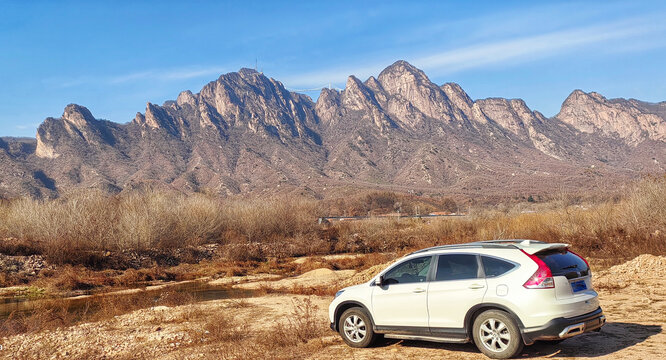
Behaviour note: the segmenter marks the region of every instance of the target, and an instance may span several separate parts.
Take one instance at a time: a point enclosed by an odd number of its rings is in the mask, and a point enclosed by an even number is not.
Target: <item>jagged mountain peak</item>
[[[581,96],[585,96],[587,93],[581,89],[575,89],[570,93],[569,97],[576,96],[574,97]]]
[[[463,94],[468,97],[467,93],[464,91],[460,85],[454,82],[448,82],[441,85],[442,90],[443,89],[450,89],[451,91]]]
[[[544,114],[537,110],[534,110],[533,113],[538,120],[540,121],[544,121],[548,119]]]
[[[345,104],[355,110],[359,110],[369,105],[369,103],[376,104],[371,90],[360,80],[356,76],[352,75],[347,78],[345,89],[342,91]]]
[[[311,127],[316,126],[317,119],[314,113],[314,104],[310,98],[304,95],[288,91],[281,82],[269,77],[252,69],[242,69],[238,72],[233,72],[221,75],[217,80],[204,86],[196,98],[187,94],[182,94],[178,103],[189,103],[198,104],[198,109],[201,113],[201,123],[208,127],[231,129],[245,129],[253,133],[258,133],[262,136],[277,136],[284,140],[293,136],[307,138],[317,142]]]
[[[353,75],[349,75],[351,76],[348,76],[345,87],[345,90],[348,89],[356,87],[360,87],[364,85],[362,81],[355,76]]]
[[[117,142],[113,133],[115,129],[121,127],[121,125],[102,120],[97,120],[86,107],[75,104],[69,104],[64,108],[63,115],[59,118],[47,118],[39,127],[36,136],[36,148],[35,153],[38,157],[47,158],[58,158],[66,147],[68,152],[73,148],[112,146]]]
[[[364,85],[371,89],[375,92],[383,92],[384,90],[382,86],[374,76],[370,76],[364,83]]]
[[[181,107],[187,104],[194,107],[197,105],[197,99],[194,95],[190,90],[188,90],[181,92],[178,96],[176,102]]]
[[[587,93],[577,89],[572,92],[563,103],[561,109],[556,118],[571,125],[581,132],[588,133],[598,132],[608,136],[617,137],[635,146],[646,139],[666,141],[666,121],[665,114],[657,111],[647,103],[641,102],[633,102],[622,99],[614,99],[610,100],[595,91]]]
[[[396,62],[382,71],[378,76],[377,80],[386,96],[386,108],[387,112],[398,119],[408,128],[431,128],[433,124],[428,124],[429,119],[438,122],[449,122],[455,119],[455,115],[448,98],[444,91],[427,77],[424,72],[403,60]]]
[[[173,125],[171,117],[165,109],[167,107],[160,106],[147,101],[145,113],[137,113],[133,122],[134,123],[142,127],[150,129],[164,129],[175,134],[176,130]],[[167,105],[168,101],[164,104]]]
[[[260,74],[257,70],[250,68],[242,68],[237,72],[241,75],[249,75]]]
[[[604,96],[597,92],[591,91],[593,92],[589,92],[588,95],[589,96],[600,102],[608,100],[604,97]]]
[[[408,89],[414,85],[423,86],[432,86],[436,87],[429,79],[424,72],[404,60],[400,60],[381,71],[376,80],[382,85],[383,89],[389,93],[393,94],[410,90]]]
[[[154,128],[158,128],[163,127],[165,121],[167,116],[163,108],[158,105],[147,102],[146,107],[144,118],[145,120],[144,124],[150,127]]]
[[[592,101],[602,102],[607,100],[605,97],[597,92],[591,91],[593,92],[586,92],[577,88],[576,90],[572,91],[570,95],[566,98],[563,104],[572,103],[579,103],[583,102]]]
[[[62,119],[67,121],[77,127],[81,128],[87,126],[90,122],[95,121],[95,119],[91,112],[85,107],[77,104],[68,104],[65,108],[62,117]]]
[[[315,105],[315,111],[321,122],[326,126],[330,126],[334,120],[342,116],[340,105],[340,94],[336,89],[323,88],[320,93]]]
[[[381,71],[378,77],[382,77],[382,75],[392,74],[403,74],[408,73],[417,76],[422,77],[426,77],[424,72],[408,62],[404,60],[398,60]]]
[[[450,100],[456,104],[459,108],[466,107],[471,107],[473,104],[473,100],[469,96],[462,88],[459,84],[455,83],[445,83],[440,87],[445,93]]]

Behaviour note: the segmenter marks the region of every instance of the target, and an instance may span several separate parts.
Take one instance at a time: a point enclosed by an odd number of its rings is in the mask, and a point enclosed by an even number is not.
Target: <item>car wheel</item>
[[[359,307],[355,307],[347,310],[343,313],[339,320],[339,332],[344,341],[351,347],[361,348],[370,346],[374,342],[377,337],[373,330],[371,319],[363,309]]]
[[[518,354],[523,349],[523,341],[518,327],[509,314],[503,311],[495,310],[489,310],[480,314],[475,320],[473,326],[473,335],[474,341],[479,350],[487,356],[494,359],[505,359],[510,358]]]

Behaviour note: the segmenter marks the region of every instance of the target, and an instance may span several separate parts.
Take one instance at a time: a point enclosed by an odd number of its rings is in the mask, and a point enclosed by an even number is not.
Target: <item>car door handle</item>
[[[480,289],[485,287],[485,285],[479,284],[473,284],[468,287],[470,289]]]
[[[417,288],[413,290],[413,293],[422,293],[426,291],[425,289],[421,288]]]

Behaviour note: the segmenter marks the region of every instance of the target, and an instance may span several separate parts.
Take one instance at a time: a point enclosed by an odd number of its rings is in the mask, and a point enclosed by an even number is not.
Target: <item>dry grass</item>
[[[166,268],[157,266],[143,269],[128,269],[123,271],[115,270],[109,270],[95,271],[80,265],[73,266],[66,264],[55,270],[48,269],[40,272],[39,277],[30,283],[33,286],[44,290],[46,294],[58,296],[67,296],[73,292],[82,291],[92,291],[101,288],[127,288],[150,284],[154,282],[165,281],[193,280],[197,273],[188,274],[178,267]]]
[[[204,333],[207,339],[217,342],[240,342],[244,340],[248,337],[248,331],[247,322],[234,319],[233,316],[224,312],[218,312],[208,317],[204,325]]]
[[[0,320],[0,338],[23,333],[32,333],[69,326],[84,322],[108,320],[116,316],[140,309],[155,306],[177,306],[196,302],[195,298],[190,294],[182,292],[163,292],[156,297],[151,293],[139,293],[116,296],[103,296],[77,301],[65,299],[47,299],[36,301],[33,308],[26,312],[13,312],[6,319]]]
[[[247,325],[243,325],[247,319],[239,319],[228,313],[218,313],[207,318],[201,330],[195,330],[192,337],[199,340],[195,345],[205,344],[204,359],[241,359],[256,358],[289,359],[306,356],[327,346],[322,337],[329,332],[325,320],[317,316],[318,308],[309,297],[301,300],[297,299],[293,301],[291,312],[282,320],[276,321],[266,330],[251,330]]]
[[[244,255],[247,260],[283,255],[288,250],[299,252],[303,246],[291,245],[284,249],[287,238],[303,245],[311,244],[317,234],[316,224],[312,217],[316,215],[316,204],[308,201],[228,201],[200,194],[184,195],[179,193],[150,190],[145,190],[108,196],[96,191],[82,191],[54,200],[38,200],[26,198],[0,203],[0,237],[16,240],[0,242],[0,252],[16,255],[46,254],[53,263],[83,263],[95,261],[83,259],[93,251],[143,250],[153,248],[179,248],[206,243],[229,243],[233,257],[240,260]],[[256,246],[261,243],[270,246]]]
[[[86,251],[99,250],[143,249],[155,247],[183,247],[187,245],[193,245],[219,238],[221,223],[216,200],[197,195],[187,197],[175,194],[168,194],[149,191],[115,196],[106,196],[97,192],[81,192],[61,199],[44,201],[24,198],[5,204],[2,214],[0,232],[6,237],[18,238],[33,248],[39,249],[41,253],[48,255],[52,261],[61,263],[74,261]]]
[[[435,245],[494,239],[524,238],[553,242],[571,243],[575,249],[586,256],[611,259],[616,263],[646,253],[658,255],[666,254],[666,178],[648,178],[635,185],[618,201],[610,201],[587,207],[577,206],[565,206],[533,213],[517,213],[505,211],[479,211],[464,218],[425,221],[413,219],[376,219],[358,222],[342,222],[334,225],[330,232],[335,250],[339,252],[377,252],[396,251],[401,252]]]
[[[459,212],[460,209],[456,201],[448,197],[428,197],[390,192],[369,192],[369,193],[348,197],[329,200],[325,201],[325,207],[329,215],[361,216],[382,214],[394,212],[398,212],[411,215],[422,214],[426,214],[436,211]]]
[[[323,320],[317,316],[318,307],[314,304],[310,298],[305,298],[301,300],[293,300],[293,308],[291,314],[284,320],[274,325],[275,331],[271,331],[265,339],[266,345],[275,344],[282,347],[289,346],[293,346],[299,343],[306,343],[311,340],[318,338],[324,335],[326,329],[323,325]]]
[[[623,198],[592,205],[588,208],[556,202],[533,213],[493,210],[477,211],[465,218],[424,220],[378,218],[361,221],[341,222],[326,226],[316,225],[317,216],[337,208],[353,208],[353,201],[333,202],[317,202],[295,199],[261,200],[225,200],[200,194],[186,195],[149,190],[108,196],[95,192],[83,192],[48,201],[24,199],[0,203],[0,238],[14,238],[0,242],[0,252],[11,254],[42,253],[53,263],[92,264],[101,262],[99,252],[130,249],[177,248],[208,243],[221,243],[226,259],[260,263],[272,258],[339,253],[401,252],[433,245],[503,238],[526,238],[570,243],[585,255],[610,258],[625,258],[644,253],[665,254],[666,247],[666,178],[650,178],[640,182],[626,191]],[[415,199],[384,193],[378,193],[357,199],[366,208],[386,208],[392,201],[396,207],[408,200],[417,203]]]

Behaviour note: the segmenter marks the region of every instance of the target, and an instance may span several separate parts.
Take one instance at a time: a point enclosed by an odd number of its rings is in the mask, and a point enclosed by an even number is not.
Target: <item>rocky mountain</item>
[[[35,140],[0,138],[0,196],[56,196],[75,188],[99,188],[112,193],[145,185],[171,187],[187,192],[206,191],[227,195],[268,195],[276,192],[296,193],[319,198],[370,189],[477,197],[510,197],[574,189],[583,190],[615,185],[644,174],[663,173],[666,156],[666,102],[654,104],[631,99],[607,99],[596,93],[576,90],[565,100],[559,113],[550,119],[528,107],[523,100],[496,98],[472,100],[457,83],[436,85],[420,70],[401,60],[364,82],[351,75],[343,91],[324,89],[315,103],[307,96],[286,90],[280,82],[248,68],[226,74],[204,86],[196,95],[188,90],[161,105],[150,104],[129,123],[123,124],[97,119],[83,106],[69,104],[60,118],[48,118],[40,125]]]
[[[618,99],[609,100],[595,92],[585,93],[580,90],[576,90],[565,100],[560,111],[556,118],[573,126],[581,132],[590,133],[598,132],[606,136],[617,137],[632,145],[638,144],[647,139],[661,141],[666,141],[666,102],[651,104],[632,99],[628,100]]]

